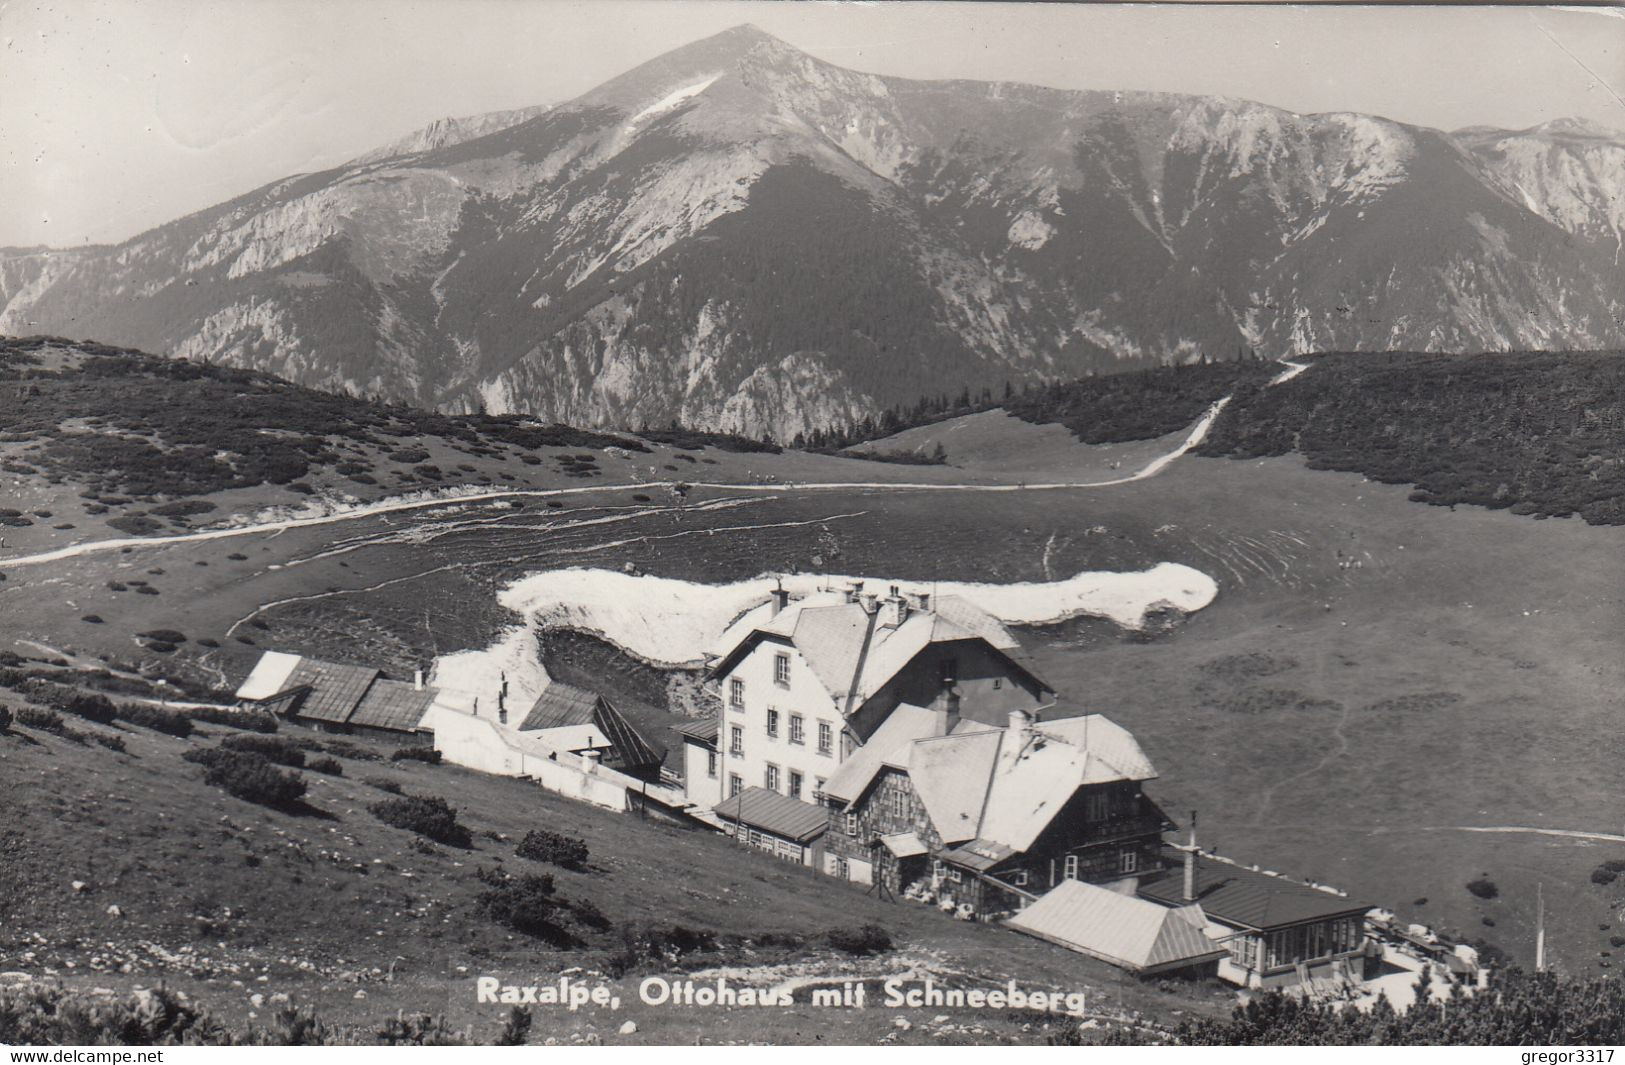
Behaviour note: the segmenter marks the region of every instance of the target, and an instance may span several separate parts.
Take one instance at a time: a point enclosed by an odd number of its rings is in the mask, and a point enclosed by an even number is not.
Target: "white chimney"
[[[424,687],[424,673],[422,669],[414,670],[413,688],[417,691],[422,691]]]
[[[850,583],[847,588],[846,595],[847,602],[852,603],[858,602],[863,589],[863,582],[859,581]]]
[[[1015,737],[1021,737],[1032,728],[1033,721],[1032,717],[1027,711],[1018,708],[1010,711],[1008,719],[1008,731]]]
[[[897,586],[892,585],[888,596],[882,602],[880,617],[880,624],[884,627],[897,628],[908,618],[908,606],[906,601],[899,593]]]
[[[771,592],[771,609],[770,616],[775,616],[788,606],[789,594],[780,581],[778,586]]]

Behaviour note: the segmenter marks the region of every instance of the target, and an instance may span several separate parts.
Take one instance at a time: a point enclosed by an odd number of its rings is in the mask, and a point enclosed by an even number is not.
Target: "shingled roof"
[[[603,733],[611,748],[611,754],[605,758],[605,764],[627,767],[640,767],[661,764],[665,752],[651,745],[608,700],[599,694],[554,679],[542,692],[517,730],[527,732],[591,725]]]
[[[1345,915],[1362,914],[1372,908],[1370,904],[1309,886],[1286,877],[1273,876],[1203,855],[1197,858],[1195,872],[1195,900],[1186,900],[1183,889],[1182,853],[1169,852],[1170,871],[1140,884],[1139,893],[1146,898],[1172,907],[1195,901],[1210,918],[1233,927],[1263,931]]]
[[[420,688],[408,683],[378,678],[368,689],[348,719],[347,724],[397,731],[409,732],[416,730],[425,713],[437,697],[434,689]]]

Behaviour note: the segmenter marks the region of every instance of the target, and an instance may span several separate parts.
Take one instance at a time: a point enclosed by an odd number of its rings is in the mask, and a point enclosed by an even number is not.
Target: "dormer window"
[[[788,688],[790,684],[790,670],[791,662],[789,654],[781,654],[775,656],[774,677],[776,685]]]
[[[943,659],[940,663],[940,675],[941,683],[946,686],[958,683],[958,666],[957,659],[950,657]]]

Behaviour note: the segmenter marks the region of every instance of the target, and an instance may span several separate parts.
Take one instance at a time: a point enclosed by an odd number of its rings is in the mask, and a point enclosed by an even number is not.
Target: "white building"
[[[1054,693],[1026,661],[1018,643],[997,619],[962,598],[948,597],[933,603],[928,595],[865,595],[858,586],[791,599],[782,589],[727,628],[714,651],[710,673],[723,705],[713,736],[709,724],[684,729],[686,786],[690,800],[707,808],[754,786],[814,805],[837,766],[872,735],[899,706],[909,704],[939,713],[943,735],[961,718],[1001,725],[1013,710],[1033,711],[1050,701]]]

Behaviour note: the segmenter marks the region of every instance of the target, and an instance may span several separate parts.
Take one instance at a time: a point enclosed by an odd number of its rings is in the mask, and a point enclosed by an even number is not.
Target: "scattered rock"
[[[638,1026],[634,1021],[628,1020],[621,1025],[619,1029],[619,1034],[624,1035],[635,1034],[638,1030]]]
[[[367,998],[367,993],[363,990],[357,990],[353,997],[358,1000],[363,1000]]]
[[[106,912],[108,916],[116,918],[122,917],[122,913],[121,909],[118,905],[114,904],[108,906]]]
[[[71,887],[74,892],[79,893],[85,892],[89,886],[86,882],[77,880],[71,882]]]
[[[893,1021],[893,1026],[902,1031],[907,1031],[912,1028],[912,1024],[905,1017],[896,1017]]]

